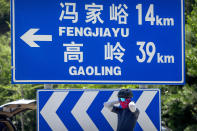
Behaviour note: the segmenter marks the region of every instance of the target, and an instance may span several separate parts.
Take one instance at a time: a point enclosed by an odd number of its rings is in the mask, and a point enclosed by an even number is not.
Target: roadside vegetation
[[[162,95],[162,125],[166,126],[174,131],[197,131],[197,0],[185,0],[185,38],[186,44],[185,48],[186,76],[186,85],[182,86],[177,86],[161,85],[163,86],[155,85],[149,85],[148,88],[160,88]],[[43,85],[11,85],[11,46],[10,19],[10,6],[8,0],[0,0],[0,105],[4,104],[4,103],[23,98],[28,99],[36,99],[36,90],[45,88]],[[84,88],[82,89],[91,88],[138,88],[138,85],[54,85],[54,88],[68,89],[69,88]],[[32,131],[36,131],[36,111],[31,112],[27,112],[24,114],[25,122],[25,130]],[[14,121],[15,121],[18,126],[20,131],[20,118],[16,117]]]

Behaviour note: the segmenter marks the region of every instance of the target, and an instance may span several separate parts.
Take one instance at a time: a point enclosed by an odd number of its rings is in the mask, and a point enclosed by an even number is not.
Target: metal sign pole
[[[53,84],[44,84],[44,89],[53,89]]]
[[[148,88],[148,85],[139,85],[139,89],[143,89]]]

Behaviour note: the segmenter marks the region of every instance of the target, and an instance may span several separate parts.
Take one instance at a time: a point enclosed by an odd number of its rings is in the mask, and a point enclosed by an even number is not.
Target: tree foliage
[[[10,41],[10,32],[7,33],[3,35],[0,35],[0,84],[2,85],[6,85],[10,84],[11,76],[11,56]]]
[[[185,18],[186,18],[185,24],[186,29],[185,33],[186,37],[185,53],[186,75],[186,85],[184,86],[167,86],[161,87],[162,93],[162,118],[166,125],[172,129],[176,131],[184,130],[187,131],[196,131],[197,123],[197,0],[187,0],[186,3],[186,10],[185,14],[186,14]]]
[[[9,27],[7,23],[9,22],[10,14],[10,5],[9,0],[0,0],[0,33],[3,33],[9,31]]]

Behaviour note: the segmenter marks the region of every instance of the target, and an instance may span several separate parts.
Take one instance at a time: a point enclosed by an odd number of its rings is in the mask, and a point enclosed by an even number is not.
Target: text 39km
[[[148,42],[147,44],[145,42],[137,42],[137,45],[141,46],[139,48],[139,49],[142,55],[141,59],[139,56],[136,56],[137,61],[141,63],[145,62],[150,63],[151,63],[153,58],[155,55],[156,51],[156,47],[154,43],[152,42]],[[174,61],[174,56],[172,55],[162,55],[159,53],[157,53],[157,63],[174,63],[175,59]],[[146,62],[146,58],[148,56],[147,60]],[[145,49],[144,51],[144,47],[145,46]],[[146,44],[146,47],[145,45]]]
[[[155,0],[151,1],[143,0],[130,0],[120,1],[110,0],[106,1],[94,0],[60,1],[48,0],[46,5],[43,0],[32,0],[28,1],[22,0],[12,0],[12,55],[12,83],[70,83],[74,84],[83,83],[122,84],[184,84],[184,29],[183,0]]]

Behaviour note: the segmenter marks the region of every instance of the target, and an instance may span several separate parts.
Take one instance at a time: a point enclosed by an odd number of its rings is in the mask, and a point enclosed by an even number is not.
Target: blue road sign
[[[184,22],[184,0],[153,0],[149,1],[145,0],[127,0],[121,1],[109,0],[105,1],[97,0],[68,0],[64,1],[46,0],[11,0],[12,22],[12,83],[82,83],[139,84],[184,84]]]
[[[109,131],[116,130],[117,126],[117,114],[113,113],[107,109],[103,106],[104,102],[118,100],[117,96],[118,90],[38,90],[37,95],[37,106],[38,110],[37,115],[38,120],[37,127],[38,131],[52,131],[50,130],[56,131],[65,130],[63,131],[70,130],[75,131],[75,130],[79,131],[83,130],[88,131]],[[160,90],[156,89],[139,89],[137,90],[133,90],[133,100],[136,104],[137,108],[141,111],[140,112],[135,128],[135,131],[161,131],[161,115]]]

